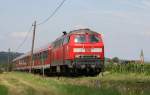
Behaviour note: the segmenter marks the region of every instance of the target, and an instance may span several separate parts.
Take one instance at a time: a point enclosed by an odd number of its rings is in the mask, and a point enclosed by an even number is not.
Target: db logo
[[[90,48],[86,48],[85,51],[87,52],[91,52],[91,49]]]

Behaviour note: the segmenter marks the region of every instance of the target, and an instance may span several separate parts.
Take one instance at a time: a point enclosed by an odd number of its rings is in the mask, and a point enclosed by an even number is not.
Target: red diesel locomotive
[[[43,68],[46,74],[71,74],[93,75],[97,75],[98,74],[103,70],[104,66],[104,44],[102,39],[102,35],[89,29],[78,29],[80,30],[75,30],[68,33],[65,32],[64,31],[62,36],[58,38],[53,42],[47,46],[34,51],[32,59],[32,66],[29,65],[31,65],[30,63],[31,57],[31,53],[29,52],[13,60],[13,62],[15,65],[15,70],[24,71],[28,71],[32,67],[32,70],[32,71],[40,73],[41,71],[42,73],[42,68]]]

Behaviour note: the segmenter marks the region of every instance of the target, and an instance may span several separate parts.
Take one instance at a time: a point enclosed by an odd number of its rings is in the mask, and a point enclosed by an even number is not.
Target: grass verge
[[[38,75],[28,74],[30,73],[13,72],[9,72],[11,73],[5,73],[0,75],[0,80],[1,78],[0,84],[2,84],[5,86],[4,89],[7,89],[8,95],[150,95],[150,90],[149,92],[150,86],[150,76],[144,74],[132,73],[112,73],[106,72],[105,71],[104,76],[90,77],[81,77],[75,78],[61,77],[60,76],[59,81],[57,77],[44,77],[44,78]],[[4,91],[3,93],[5,93],[6,92]],[[7,93],[6,94],[3,95],[7,95]],[[1,90],[0,92],[1,94]]]
[[[8,89],[5,85],[1,85],[0,83],[0,95],[8,95]]]

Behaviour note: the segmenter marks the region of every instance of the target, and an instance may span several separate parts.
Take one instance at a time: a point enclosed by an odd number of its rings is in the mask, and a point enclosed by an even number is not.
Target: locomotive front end
[[[79,32],[77,33],[72,35],[70,41],[70,56],[72,60],[70,65],[68,66],[71,68],[73,68],[78,71],[81,71],[81,73],[85,72],[86,73],[91,74],[89,73],[96,75],[98,74],[103,70],[104,66],[104,45],[103,43],[101,34],[94,32],[84,31],[86,32]]]

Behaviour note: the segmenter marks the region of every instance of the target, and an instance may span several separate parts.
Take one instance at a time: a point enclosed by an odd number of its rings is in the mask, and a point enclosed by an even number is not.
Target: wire
[[[64,4],[66,0],[63,0],[57,8],[56,6],[56,8],[52,13],[51,15],[41,22],[36,25],[40,25],[45,23],[52,18],[63,5]]]
[[[41,22],[35,25],[40,25],[45,23],[53,17],[57,12],[57,10],[58,12],[61,7],[62,7],[66,0],[62,0],[62,1],[56,8],[52,13],[51,15]],[[24,39],[22,42],[23,43],[19,43],[21,44],[14,50],[16,51],[20,49],[23,45],[27,39],[30,32],[32,28],[32,25],[29,29],[29,30]]]
[[[32,28],[33,24],[32,27],[31,25],[23,41],[22,40],[22,44],[21,42],[15,50],[16,51],[20,49],[23,45],[27,39],[29,35],[30,31],[31,33]]]

